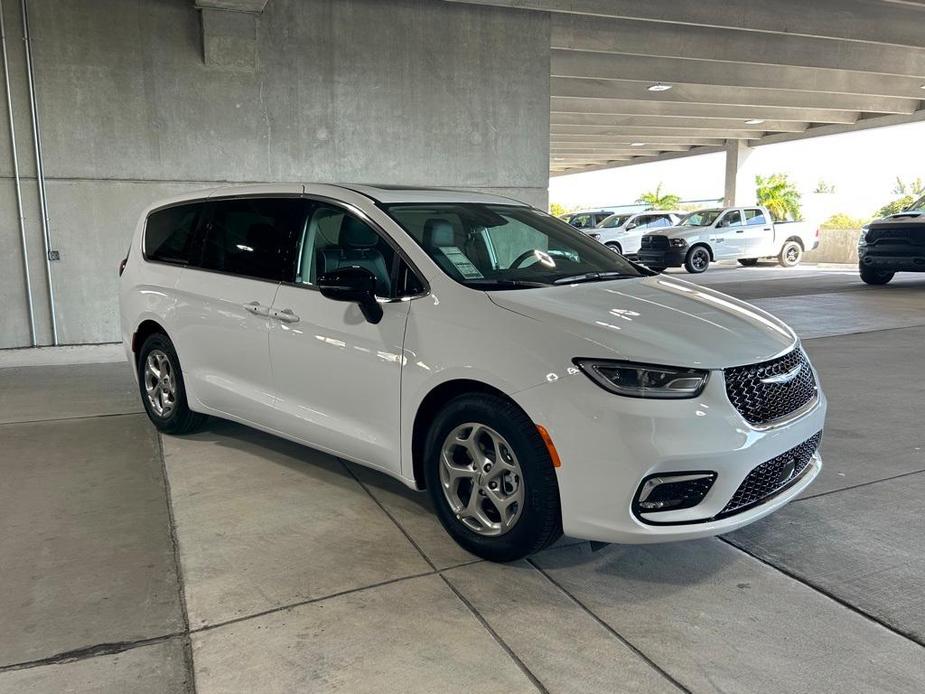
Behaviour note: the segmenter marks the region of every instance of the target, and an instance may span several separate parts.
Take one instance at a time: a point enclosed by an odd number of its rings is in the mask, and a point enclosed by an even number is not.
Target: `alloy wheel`
[[[457,519],[469,529],[482,536],[499,536],[511,530],[516,524],[522,513],[524,501],[524,486],[521,466],[510,444],[496,431],[480,423],[465,423],[452,430],[446,438],[441,448],[439,472],[443,493]]]
[[[706,251],[702,249],[696,249],[691,256],[691,264],[693,268],[699,272],[705,269],[707,266],[709,258]]]
[[[143,378],[145,389],[150,407],[161,418],[168,418],[175,408],[177,399],[176,386],[176,380],[173,367],[168,356],[161,350],[155,349],[148,353],[145,363]]]

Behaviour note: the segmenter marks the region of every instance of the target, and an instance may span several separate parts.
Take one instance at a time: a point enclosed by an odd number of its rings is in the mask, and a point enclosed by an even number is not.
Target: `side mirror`
[[[322,295],[327,298],[338,301],[357,303],[367,321],[374,324],[379,323],[383,316],[383,309],[375,298],[376,278],[368,269],[357,267],[347,267],[325,273],[318,277],[317,285]]]
[[[636,228],[640,225],[639,224],[635,222],[631,222],[625,226],[625,230],[629,231]]]

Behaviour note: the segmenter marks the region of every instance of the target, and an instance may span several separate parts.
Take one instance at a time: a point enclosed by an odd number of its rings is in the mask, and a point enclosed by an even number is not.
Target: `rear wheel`
[[[424,456],[427,488],[441,523],[454,540],[469,552],[492,561],[513,561],[543,549],[561,536],[561,514],[556,474],[548,451],[536,427],[522,410],[511,402],[495,395],[479,393],[460,396],[449,402],[434,420],[428,435]]]
[[[143,344],[138,357],[138,379],[141,397],[147,414],[157,428],[164,433],[179,434],[189,433],[199,427],[206,419],[205,415],[191,411],[188,406],[182,372],[176,351],[170,339],[164,334],[156,333],[149,336]]]
[[[622,248],[618,242],[607,242],[605,245],[615,252],[619,254],[623,254]]]
[[[705,246],[694,246],[687,254],[684,265],[686,270],[690,273],[695,274],[700,274],[708,269],[710,262],[710,252]]]
[[[860,278],[866,283],[872,285],[884,285],[891,281],[895,274],[893,271],[885,271],[877,270],[859,263]]]
[[[751,267],[756,266],[759,262],[757,258],[744,258],[742,259],[738,259],[738,263],[743,266],[747,267]]]
[[[784,267],[792,267],[798,265],[801,260],[803,251],[802,247],[797,241],[786,241],[781,251],[778,260],[779,264]]]

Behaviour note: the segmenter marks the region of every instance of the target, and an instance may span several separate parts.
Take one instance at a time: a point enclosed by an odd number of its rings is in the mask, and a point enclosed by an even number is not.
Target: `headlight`
[[[630,397],[670,399],[693,398],[701,393],[708,379],[709,372],[701,370],[626,362],[580,358],[575,358],[574,363],[599,386],[613,393]]]
[[[679,247],[684,248],[682,247],[688,246],[686,240],[681,238],[670,238],[670,245],[674,247]]]
[[[860,231],[859,239],[858,244],[861,245],[866,245],[866,238],[869,231],[869,226],[863,226]]]
[[[588,235],[590,237],[593,239],[599,239],[600,235],[600,233],[593,233],[589,232]]]

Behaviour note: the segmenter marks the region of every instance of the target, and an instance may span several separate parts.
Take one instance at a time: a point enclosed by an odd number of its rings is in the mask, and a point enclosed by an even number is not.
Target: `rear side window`
[[[295,246],[301,234],[304,221],[305,203],[299,198],[241,198],[210,203],[211,209],[206,227],[201,264],[202,268],[245,276],[276,281],[291,281]]]
[[[733,210],[726,213],[720,222],[718,226],[724,227],[733,226],[738,226],[742,224],[741,214],[739,210]]]
[[[153,212],[147,217],[144,239],[144,256],[149,260],[189,265],[194,233],[203,205],[198,203],[167,208]]]
[[[746,209],[745,214],[746,224],[752,226],[764,225],[767,223],[764,215],[762,211],[758,209]]]

